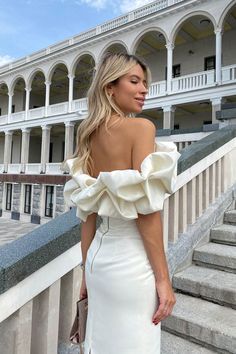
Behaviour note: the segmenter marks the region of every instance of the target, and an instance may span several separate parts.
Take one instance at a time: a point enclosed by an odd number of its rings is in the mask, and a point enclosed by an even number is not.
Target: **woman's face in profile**
[[[119,78],[117,82],[111,86],[109,93],[112,94],[112,97],[116,104],[124,114],[135,113],[140,113],[142,110],[147,92],[148,92],[147,87],[146,77],[144,72],[141,66],[137,64],[126,74]]]

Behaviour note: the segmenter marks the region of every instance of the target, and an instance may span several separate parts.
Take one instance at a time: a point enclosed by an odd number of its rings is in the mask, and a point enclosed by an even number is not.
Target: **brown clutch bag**
[[[81,347],[81,343],[84,342],[85,338],[86,327],[88,308],[88,298],[80,299],[77,303],[77,309],[75,318],[70,334],[70,341],[74,344],[79,344]]]

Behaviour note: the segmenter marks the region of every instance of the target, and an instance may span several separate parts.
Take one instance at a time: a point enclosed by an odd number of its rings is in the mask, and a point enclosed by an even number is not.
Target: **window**
[[[207,70],[211,70],[215,69],[215,56],[209,56],[211,57],[206,57],[204,60],[204,68],[205,72]]]
[[[50,217],[54,216],[53,215],[53,202],[54,190],[54,186],[46,186],[46,192],[45,209],[45,216]]]
[[[172,76],[173,78],[178,77],[180,77],[181,73],[181,67],[179,63],[178,65],[174,65],[172,71]]]
[[[12,198],[12,184],[8,183],[6,185],[6,210],[11,210]]]
[[[26,213],[30,214],[31,210],[31,196],[32,186],[30,185],[25,185],[25,194],[24,209],[24,213]]]
[[[181,76],[181,65],[179,64],[172,66],[172,78],[179,77]],[[167,80],[167,67],[165,67],[165,80]]]
[[[0,117],[2,115],[2,111],[0,107]]]
[[[11,113],[15,113],[15,105],[12,105],[12,109]]]
[[[50,142],[49,149],[49,163],[53,162],[52,161],[53,149],[53,144],[54,143]]]
[[[175,124],[174,126],[174,130],[179,130],[179,124]]]

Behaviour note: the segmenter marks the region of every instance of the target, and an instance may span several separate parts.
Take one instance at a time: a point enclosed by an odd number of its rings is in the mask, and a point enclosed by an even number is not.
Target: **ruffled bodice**
[[[171,194],[174,190],[177,173],[177,161],[180,156],[174,143],[170,142],[159,142],[155,144],[155,151],[147,156],[143,161],[140,168],[141,171],[129,169],[125,170],[116,170],[109,172],[100,172],[97,178],[92,177],[80,170],[73,174],[72,169],[74,159],[67,160],[66,164],[73,178],[65,184],[64,195],[67,205],[77,207],[77,216],[86,222],[87,216],[95,212],[99,215],[119,218],[132,219],[136,219],[139,214],[148,214],[163,209],[163,204],[166,193]]]

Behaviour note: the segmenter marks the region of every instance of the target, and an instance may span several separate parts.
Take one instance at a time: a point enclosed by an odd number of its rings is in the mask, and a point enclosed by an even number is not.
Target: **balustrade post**
[[[203,192],[204,190],[203,199],[203,210],[206,210],[208,208],[209,204],[209,168],[207,168],[203,173]]]
[[[179,194],[179,231],[180,233],[184,233],[186,231],[187,227],[187,185],[185,185],[180,189]]]
[[[33,304],[33,300],[31,300],[19,309],[18,314],[18,322],[17,326],[16,337],[15,354],[30,354],[31,352],[31,343],[32,337],[31,339],[32,329],[32,316]]]
[[[188,209],[187,216],[187,223],[190,224],[194,224],[196,220],[196,178],[193,178],[187,185],[187,211]]]
[[[203,209],[203,175],[201,172],[196,178],[196,217],[200,217],[202,215]]]
[[[215,201],[216,191],[216,167],[215,163],[211,165],[209,169],[209,178],[210,182],[209,189],[210,187],[209,194],[209,199],[210,203],[213,203]]]
[[[174,243],[178,240],[179,224],[179,191],[177,191],[169,197],[169,222],[169,241]]]
[[[216,197],[219,197],[221,193],[221,159],[219,159],[216,163]]]

